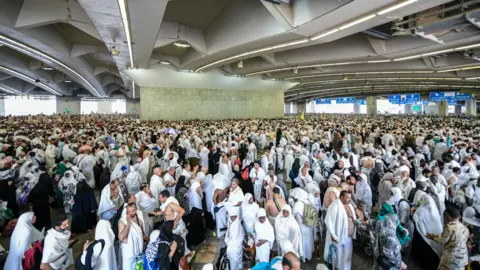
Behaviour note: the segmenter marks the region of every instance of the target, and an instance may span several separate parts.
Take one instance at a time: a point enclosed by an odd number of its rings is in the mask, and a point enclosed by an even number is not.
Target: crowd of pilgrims
[[[134,117],[97,115],[73,116],[72,115],[8,117],[0,119],[0,226],[10,238],[10,248],[4,269],[65,269],[73,264],[78,269],[187,269],[196,248],[203,243],[208,232],[218,238],[216,257],[213,263],[214,269],[283,269],[299,269],[298,260],[310,263],[323,248],[323,263],[330,269],[351,269],[353,244],[358,243],[374,261],[374,269],[407,269],[406,261],[412,261],[423,269],[464,269],[468,264],[471,269],[480,269],[480,192],[478,185],[480,158],[478,154],[480,119],[463,117],[399,116],[307,115],[303,120],[293,116],[277,119],[224,120],[220,121],[141,121]],[[95,240],[83,243],[83,251],[74,259],[71,249],[77,236],[94,230]]]

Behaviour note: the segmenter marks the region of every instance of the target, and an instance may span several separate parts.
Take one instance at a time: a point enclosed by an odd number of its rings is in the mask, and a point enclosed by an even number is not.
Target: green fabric
[[[407,242],[411,240],[410,236],[408,235],[406,231],[401,224],[398,218],[397,219],[396,235],[399,240],[399,241],[402,246],[406,244]],[[385,202],[382,206],[382,207],[377,216],[378,221],[379,220],[384,221],[386,216],[389,215],[397,215],[394,210],[392,206],[388,203]]]
[[[63,177],[65,172],[67,168],[65,164],[62,162],[61,161],[58,165],[58,167],[56,171],[56,174],[60,175],[60,177]]]

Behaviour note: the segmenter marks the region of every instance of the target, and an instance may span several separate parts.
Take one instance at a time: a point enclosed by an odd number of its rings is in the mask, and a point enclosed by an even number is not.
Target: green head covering
[[[399,241],[402,246],[406,244],[411,239],[409,235],[408,235],[406,231],[400,223],[399,219],[397,217],[397,220],[396,235],[399,240]],[[388,203],[385,202],[382,206],[382,207],[377,216],[378,221],[384,221],[387,215],[397,215],[394,210],[392,206]]]

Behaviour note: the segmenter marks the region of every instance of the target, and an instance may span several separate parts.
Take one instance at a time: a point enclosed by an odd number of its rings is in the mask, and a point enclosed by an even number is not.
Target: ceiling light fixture
[[[462,70],[467,70],[476,69],[480,69],[480,66],[469,66],[471,67],[467,67],[459,68]]]
[[[167,60],[163,60],[159,62],[161,63],[159,64],[167,65],[171,65],[171,62]]]
[[[448,52],[451,52],[455,50],[453,49],[445,49],[447,50],[442,50],[428,53],[424,54],[421,55],[423,56],[428,56],[440,54]]]
[[[453,69],[441,70],[437,71],[438,73],[442,73],[456,71],[460,70],[460,68],[455,68],[457,69]]]
[[[371,14],[366,16],[353,21],[344,25],[339,27],[338,29],[340,30],[344,30],[345,29],[353,26],[363,22],[371,19],[377,16],[376,14]]]
[[[333,29],[324,33],[323,33],[310,37],[310,41],[313,41],[326,36],[330,35],[339,31],[340,30],[336,28],[334,29]]]
[[[411,4],[418,1],[419,0],[408,0],[394,5],[384,9],[378,12],[377,11],[377,15],[382,15],[390,12],[403,7],[407,5]]]
[[[480,77],[467,77],[469,78],[465,78],[465,80],[476,80],[480,79]]]
[[[385,60],[375,60],[367,61],[367,63],[384,63],[392,61],[389,59]]]
[[[49,71],[54,70],[54,68],[50,66],[48,66],[42,63],[41,68],[42,70],[46,70]]]
[[[175,41],[173,44],[178,47],[184,48],[188,48],[192,46],[188,43],[184,41]]]
[[[37,50],[16,41],[2,35],[0,35],[0,43],[1,43],[9,47],[18,51],[20,51],[27,54],[27,55],[32,54],[44,59],[49,62],[54,63],[69,71],[80,78],[81,79],[98,95],[96,96],[100,96],[99,92],[98,92],[92,84],[84,77],[77,72],[72,69],[61,62]]]
[[[239,54],[226,58],[219,60],[203,66],[197,69],[196,72],[198,72],[208,67],[224,62],[235,59],[244,57],[250,55],[260,53],[267,51],[274,50],[280,48],[291,46],[307,42],[310,40],[307,38],[303,39],[297,40],[290,42],[284,43],[263,48]]]
[[[476,44],[475,44],[463,46],[461,47],[455,48],[455,50],[460,51],[460,50],[464,50],[477,47],[480,47],[480,43]]]
[[[422,57],[422,55],[412,55],[414,56],[410,56],[401,58],[393,59],[393,61],[401,61],[413,59]]]
[[[72,80],[68,79],[64,80],[64,82],[68,84],[72,83]]]
[[[243,68],[243,60],[240,60],[237,65],[238,68]]]
[[[127,43],[129,52],[130,64],[131,68],[133,68],[134,67],[132,46],[131,35],[128,17],[127,6],[126,0],[118,0],[118,3],[122,20]]]

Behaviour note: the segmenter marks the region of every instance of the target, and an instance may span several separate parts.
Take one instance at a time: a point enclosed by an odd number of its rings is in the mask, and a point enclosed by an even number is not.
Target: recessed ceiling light
[[[64,82],[70,84],[68,83],[72,83],[72,80],[68,79],[64,80]]]
[[[191,47],[192,46],[188,43],[184,41],[175,41],[173,44],[178,47],[187,48]]]
[[[163,60],[159,62],[162,64],[165,65],[171,65],[171,62],[167,60]]]

